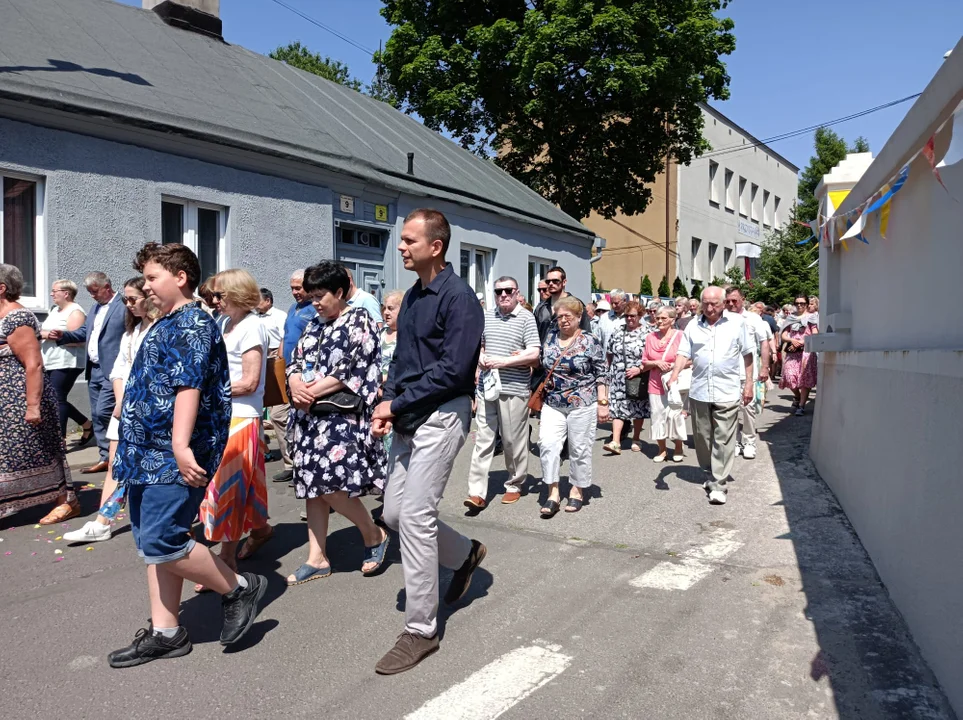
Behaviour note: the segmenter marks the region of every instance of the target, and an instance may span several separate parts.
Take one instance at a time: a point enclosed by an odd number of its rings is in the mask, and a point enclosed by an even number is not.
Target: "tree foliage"
[[[672,297],[689,297],[688,292],[682,280],[677,276],[673,282],[672,291]]]
[[[729,0],[488,0],[480,3],[455,0],[383,0],[382,16],[395,27],[381,57],[406,112],[418,114],[429,128],[448,131],[462,146],[484,156],[496,153],[498,165],[577,219],[594,210],[607,219],[620,212],[630,215],[642,212],[650,201],[652,184],[669,154],[683,164],[709,147],[701,133],[703,122],[699,102],[728,98],[729,76],[721,59],[735,48],[732,19],[717,16]]]
[[[309,72],[396,107],[400,104],[397,96],[381,69],[370,84],[366,86],[362,81],[352,76],[348,66],[341,62],[312,51],[302,45],[299,40],[284,46],[279,47],[270,53],[269,57],[283,62],[293,67]],[[374,59],[377,61],[377,53]]]
[[[691,297],[701,300],[701,296],[704,288],[699,280],[694,281],[691,293]]]
[[[826,128],[818,128],[814,135],[814,144],[815,152],[806,168],[802,171],[798,189],[799,201],[797,212],[797,218],[805,223],[815,219],[818,211],[818,202],[815,197],[814,192],[822,178],[844,159],[849,152],[870,152],[869,143],[863,136],[858,137],[852,147],[848,147],[845,140],[833,131]]]
[[[670,297],[670,288],[667,280],[664,275],[658,287],[658,297]]]
[[[653,287],[650,278],[646,273],[641,280],[639,294],[647,296],[653,296]]]

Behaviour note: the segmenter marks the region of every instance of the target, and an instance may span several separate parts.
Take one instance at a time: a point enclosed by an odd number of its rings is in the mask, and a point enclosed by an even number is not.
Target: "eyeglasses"
[[[497,296],[506,295],[510,295],[516,292],[516,288],[495,288],[493,293]]]
[[[797,306],[805,306],[809,303],[803,302],[795,302],[794,304]]]
[[[636,319],[640,316],[637,314],[626,314],[625,317],[631,319]]]
[[[224,294],[220,292],[212,292],[212,297],[215,299],[219,300],[223,298]]]
[[[134,305],[140,300],[145,298],[137,297],[130,297],[124,296],[123,302],[128,305]]]
[[[552,279],[548,278],[545,280],[546,284],[550,284],[557,285],[562,283],[563,282],[561,278],[556,279]]]

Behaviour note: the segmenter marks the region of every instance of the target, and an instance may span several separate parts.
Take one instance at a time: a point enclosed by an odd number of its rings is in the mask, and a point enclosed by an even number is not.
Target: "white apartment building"
[[[689,288],[695,280],[705,284],[738,263],[743,268],[745,258],[749,258],[752,272],[766,233],[786,223],[797,194],[799,168],[761,142],[714,108],[702,105],[705,124],[703,132],[713,149],[687,166],[678,166],[677,198],[678,202],[677,274]]]

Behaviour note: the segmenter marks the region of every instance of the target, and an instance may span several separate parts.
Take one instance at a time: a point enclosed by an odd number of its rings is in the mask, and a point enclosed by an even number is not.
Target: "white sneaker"
[[[69,543],[86,543],[103,541],[111,539],[112,533],[110,525],[104,525],[94,520],[86,523],[81,529],[65,533],[62,538]]]
[[[721,505],[726,503],[727,497],[726,493],[722,490],[717,489],[713,490],[709,493],[709,500],[710,504]]]
[[[756,456],[756,449],[755,445],[748,445],[748,444],[743,447],[743,457],[746,459],[754,459]]]

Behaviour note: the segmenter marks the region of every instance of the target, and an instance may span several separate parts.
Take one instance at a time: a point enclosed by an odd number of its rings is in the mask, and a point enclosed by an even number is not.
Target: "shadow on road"
[[[870,559],[831,490],[819,476],[809,458],[812,402],[804,417],[790,415],[788,396],[777,398],[775,392],[769,396],[779,404],[767,405],[765,420],[777,419],[760,435],[768,446],[781,489],[790,532],[780,538],[792,541],[807,602],[806,617],[812,622],[821,650],[812,658],[809,676],[814,683],[828,677],[839,718],[851,720],[870,718],[955,718],[930,669],[922,659]]]
[[[463,598],[453,605],[449,606],[442,600],[453,575],[453,571],[442,567],[439,576],[439,595],[440,599],[437,618],[439,639],[443,640],[448,619],[455,613],[468,606],[476,600],[488,596],[488,590],[494,585],[494,579],[490,572],[480,567],[474,571],[470,588]],[[406,607],[406,592],[403,588],[398,591],[396,609],[403,613]]]

